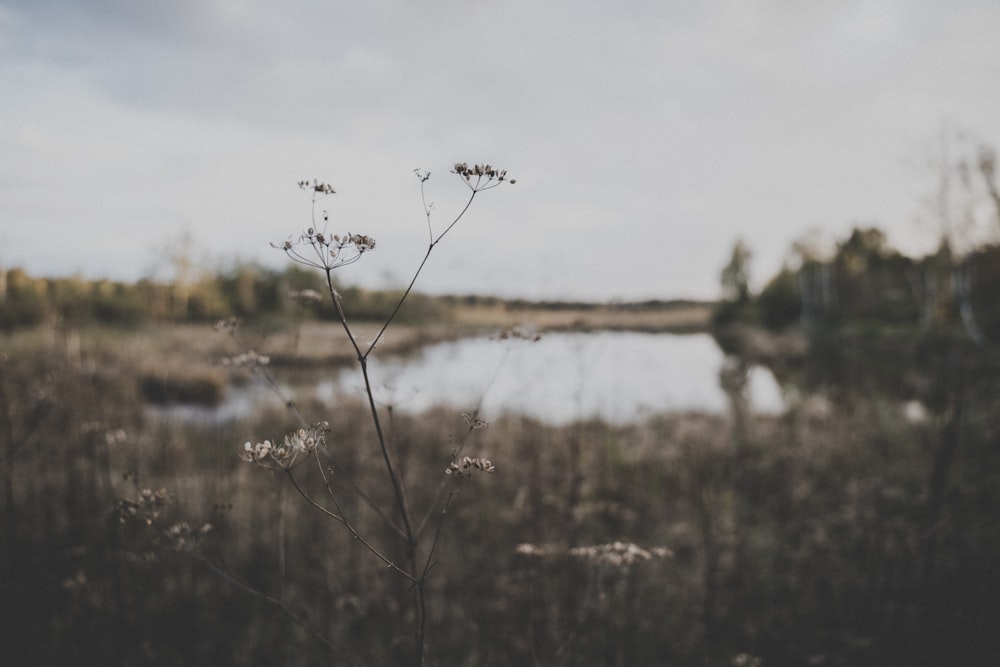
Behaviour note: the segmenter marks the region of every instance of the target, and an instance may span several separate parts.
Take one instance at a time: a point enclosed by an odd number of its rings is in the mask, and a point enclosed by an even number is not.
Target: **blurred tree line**
[[[745,282],[734,282],[739,275],[748,273],[745,264],[750,255],[742,241],[738,242],[722,279],[726,295],[715,314],[714,323],[718,327],[740,322],[759,324],[777,332],[798,325],[832,327],[850,324],[910,326],[924,330],[937,326],[960,326],[979,343],[1000,340],[1000,305],[997,288],[1000,283],[1000,244],[985,245],[962,255],[956,253],[946,238],[936,252],[921,258],[907,257],[889,245],[885,233],[876,227],[854,228],[849,237],[837,244],[831,258],[826,258],[803,244],[795,244],[792,260],[756,295],[751,294]]]
[[[48,323],[70,326],[93,324],[130,327],[155,322],[206,322],[234,316],[249,320],[317,319],[329,320],[337,317],[328,297],[320,298],[328,292],[322,273],[293,265],[281,270],[244,263],[218,272],[203,271],[193,278],[180,272],[171,282],[144,278],[134,283],[86,279],[82,277],[54,278],[35,277],[19,268],[0,270],[0,330],[6,331]],[[348,315],[357,320],[384,320],[399,300],[403,290],[367,290],[354,286],[337,286],[349,308]],[[446,304],[427,296],[412,294],[400,316],[403,321],[420,321],[445,314]]]
[[[876,227],[857,227],[831,250],[807,239],[794,243],[784,266],[756,296],[749,289],[750,250],[741,239],[735,244],[729,262],[720,274],[723,296],[713,321],[718,330],[737,323],[758,324],[776,332],[800,325],[811,330],[828,330],[847,326],[906,327],[921,331],[960,328],[979,346],[1000,340],[1000,189],[996,176],[996,151],[989,146],[980,145],[956,161],[942,160],[936,194],[931,204],[933,221],[941,233],[937,250],[921,258],[908,257],[891,247],[884,232]]]

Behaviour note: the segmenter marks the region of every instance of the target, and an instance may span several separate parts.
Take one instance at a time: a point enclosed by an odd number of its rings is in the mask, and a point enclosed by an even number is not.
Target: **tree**
[[[741,304],[747,303],[750,299],[749,278],[749,263],[753,254],[743,240],[739,239],[734,245],[729,262],[723,269],[721,273],[721,284],[724,298],[729,301]]]

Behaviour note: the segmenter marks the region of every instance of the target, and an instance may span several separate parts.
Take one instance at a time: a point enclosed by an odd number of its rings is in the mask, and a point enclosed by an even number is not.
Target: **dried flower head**
[[[136,497],[121,499],[117,505],[119,520],[123,523],[133,520],[141,520],[148,524],[152,523],[160,514],[164,507],[171,503],[171,498],[165,489],[154,490],[150,488],[139,488]]]
[[[214,331],[223,331],[233,335],[240,325],[240,320],[235,317],[230,317],[228,318],[217,321],[214,326]]]
[[[330,185],[314,179],[312,181],[304,180],[298,181],[298,185],[300,189],[311,192],[314,197],[318,195],[326,195],[335,194],[334,188]]]
[[[128,439],[128,433],[122,428],[118,428],[112,430],[106,431],[104,435],[105,443],[109,446],[124,444]]]
[[[255,368],[266,365],[271,361],[268,356],[259,354],[251,350],[241,354],[232,357],[222,358],[221,363],[225,367],[244,368]]]
[[[538,545],[531,543],[520,543],[515,549],[515,553],[522,556],[542,558],[552,555],[552,549],[543,545]]]
[[[162,532],[163,536],[168,542],[171,547],[180,551],[190,551],[196,548],[201,537],[214,530],[214,526],[210,523],[205,523],[196,529],[186,522],[180,522],[171,525]]]
[[[471,457],[465,456],[460,462],[452,461],[444,473],[450,475],[460,475],[468,478],[476,471],[491,473],[495,471],[495,466],[487,459],[479,457]]]
[[[473,430],[488,427],[490,422],[472,413],[463,413],[462,416],[463,420],[468,427]]]
[[[563,558],[567,556],[581,559],[597,566],[616,567],[627,567],[639,562],[649,561],[655,559],[667,559],[673,556],[672,550],[665,547],[655,547],[646,549],[632,543],[614,542],[614,543],[574,547],[567,550],[554,545],[540,545],[529,543],[521,543],[514,549],[517,555],[535,558]]]
[[[573,548],[568,551],[571,556],[582,558],[598,565],[608,565],[614,567],[620,567],[629,566],[637,562],[651,560],[655,558],[665,559],[672,556],[672,552],[667,547],[657,547],[647,550],[633,543],[614,542],[609,544],[593,545]]]
[[[291,300],[306,304],[318,304],[324,301],[323,295],[312,289],[305,289],[301,290],[290,290],[287,297]]]
[[[760,657],[747,653],[741,653],[732,657],[731,664],[735,667],[759,667],[764,663]]]
[[[242,460],[260,465],[269,468],[291,468],[299,461],[325,443],[325,438],[329,431],[329,423],[324,421],[315,424],[307,428],[301,428],[286,435],[281,443],[272,443],[269,439],[256,444],[246,441],[240,454]]]
[[[296,239],[289,239],[281,243],[271,243],[272,247],[282,250],[293,260],[306,265],[325,270],[330,270],[356,262],[364,253],[375,249],[376,243],[374,239],[366,235],[349,233],[343,236],[327,234],[310,227]]]
[[[505,181],[514,184],[516,180],[507,178],[507,171],[496,168],[489,164],[476,164],[470,167],[467,163],[461,162],[454,165],[452,172],[461,177],[472,190],[476,192],[496,187]]]

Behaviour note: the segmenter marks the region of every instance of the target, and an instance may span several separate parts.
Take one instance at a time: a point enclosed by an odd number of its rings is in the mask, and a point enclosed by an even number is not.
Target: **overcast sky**
[[[432,171],[427,193],[436,206],[432,221],[443,227],[463,203],[464,190],[448,171],[454,161],[486,161],[508,169],[518,184],[487,192],[435,253],[420,285],[426,291],[595,300],[718,296],[718,274],[739,236],[755,251],[752,269],[758,283],[777,269],[793,240],[816,228],[837,239],[857,224],[879,224],[895,244],[915,253],[932,247],[937,234],[921,203],[937,186],[926,162],[940,147],[942,127],[963,129],[996,146],[1000,141],[1000,4],[995,0],[943,3],[935,0],[624,2],[509,0],[505,2],[260,0],[0,0],[0,266],[44,274],[130,279],[165,271],[186,234],[195,259],[218,267],[239,259],[280,267],[287,260],[270,246],[309,225],[310,202],[295,186],[301,178],[328,180],[339,192],[324,201],[332,231],[370,234],[379,248],[345,271],[342,280],[376,286],[404,284],[423,256],[427,234],[414,167]]]

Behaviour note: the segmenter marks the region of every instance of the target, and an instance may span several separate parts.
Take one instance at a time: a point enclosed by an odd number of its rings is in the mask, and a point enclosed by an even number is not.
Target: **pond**
[[[594,417],[619,425],[657,413],[697,411],[722,414],[729,409],[729,400],[720,385],[720,372],[727,359],[709,334],[672,335],[630,332],[550,333],[535,341],[481,337],[429,345],[408,358],[370,359],[369,370],[378,403],[413,413],[441,403],[491,419],[503,413],[523,414],[556,425]],[[281,387],[300,404],[311,395],[331,405],[345,395],[363,397],[363,380],[357,368],[347,368],[315,381],[275,368]],[[262,401],[277,400],[265,386],[232,389],[223,404],[215,409],[173,408],[171,412],[183,410],[188,418],[237,419],[260,406]],[[747,394],[751,410],[772,413],[783,410],[782,394],[770,371],[757,367],[748,370]]]

